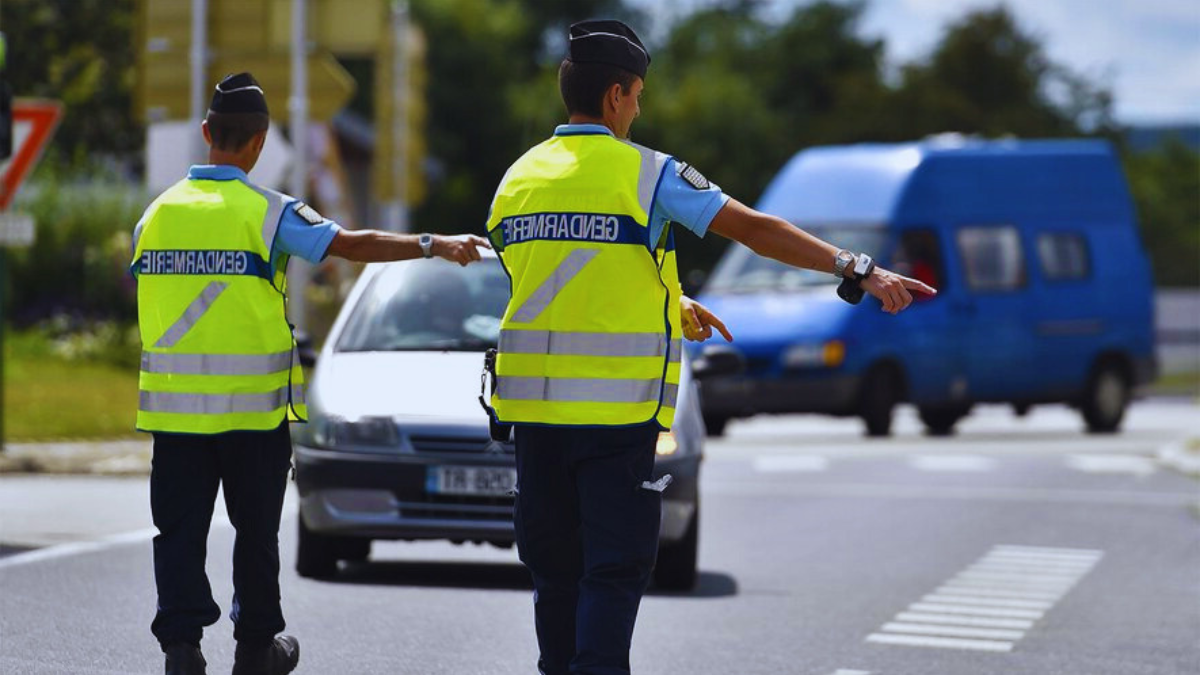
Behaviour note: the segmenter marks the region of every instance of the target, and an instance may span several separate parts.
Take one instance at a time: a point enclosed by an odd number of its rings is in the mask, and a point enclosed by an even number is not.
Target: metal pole
[[[408,232],[407,166],[408,100],[409,79],[408,66],[408,4],[406,0],[394,0],[392,14],[394,35],[393,68],[394,83],[393,88],[393,106],[392,137],[393,141],[392,176],[396,184],[396,201],[393,226],[396,232]]]
[[[191,74],[190,87],[190,107],[193,132],[191,146],[191,158],[194,163],[205,163],[206,159],[206,146],[199,129],[201,122],[204,118],[207,110],[207,102],[204,95],[207,88],[207,30],[208,0],[192,0],[191,11],[191,45],[189,61]]]
[[[4,349],[5,335],[8,323],[4,305],[8,286],[6,265],[7,253],[6,249],[0,244],[0,453],[4,452],[5,427],[4,422],[5,418],[4,407],[4,369],[5,353]]]
[[[307,23],[307,0],[292,0],[291,62],[291,90],[288,105],[290,116],[290,132],[295,158],[290,179],[290,193],[296,198],[302,200],[306,198],[308,178],[308,119],[309,115],[307,58],[308,54]],[[305,331],[307,327],[306,291],[311,266],[302,260],[293,260],[289,266],[288,275],[290,319],[298,330]]]

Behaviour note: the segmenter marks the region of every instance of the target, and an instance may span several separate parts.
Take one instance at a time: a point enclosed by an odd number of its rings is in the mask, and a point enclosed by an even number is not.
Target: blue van
[[[868,436],[888,436],[894,407],[902,402],[914,403],[930,434],[947,435],[977,402],[1009,403],[1020,416],[1036,403],[1066,402],[1078,407],[1090,432],[1116,432],[1135,388],[1154,378],[1152,278],[1123,172],[1109,143],[1094,140],[988,141],[944,135],[915,143],[812,148],[798,153],[771,182],[756,207],[790,221],[840,247],[869,253],[887,267],[938,287],[937,297],[919,297],[905,313],[888,316],[871,297],[854,307],[837,298],[832,275],[792,268],[734,244],[720,261],[698,299],[720,316],[737,336],[734,344],[691,345],[702,387],[703,414],[710,434],[719,435],[728,420],[757,414],[807,412],[862,417]]]

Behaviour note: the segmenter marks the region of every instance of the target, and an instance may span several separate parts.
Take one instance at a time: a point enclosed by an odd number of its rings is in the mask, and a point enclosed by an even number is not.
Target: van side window
[[[943,260],[937,235],[932,229],[915,229],[905,231],[901,236],[892,265],[893,269],[899,273],[918,280],[940,290],[945,290],[945,280]],[[921,294],[913,295],[922,299],[934,297]]]
[[[1044,233],[1038,236],[1037,247],[1041,271],[1045,279],[1052,281],[1063,281],[1085,279],[1090,275],[1090,263],[1087,246],[1083,236],[1076,233]]]
[[[968,285],[974,291],[1007,291],[1017,289],[1025,285],[1025,265],[1018,230],[1012,226],[968,226],[957,231],[957,241]]]

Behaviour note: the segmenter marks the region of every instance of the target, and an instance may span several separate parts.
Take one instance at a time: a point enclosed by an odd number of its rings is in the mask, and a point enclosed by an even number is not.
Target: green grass
[[[41,335],[30,333],[10,333],[5,339],[4,360],[4,437],[6,441],[32,441],[69,438],[113,438],[133,436],[138,396],[137,370],[102,363],[65,359],[55,354],[48,340]]]

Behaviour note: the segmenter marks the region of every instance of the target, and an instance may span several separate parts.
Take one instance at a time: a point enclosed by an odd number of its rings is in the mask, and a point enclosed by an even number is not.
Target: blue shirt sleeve
[[[319,216],[316,211],[308,207],[307,213],[320,217],[320,222],[315,223],[297,213],[297,209],[304,206],[302,202],[292,201],[285,206],[276,237],[275,246],[276,251],[299,257],[313,263],[321,262],[326,256],[328,248],[333,239],[342,228],[334,222]]]
[[[650,218],[651,241],[657,241],[668,222],[677,222],[698,236],[704,236],[712,220],[729,199],[716,184],[710,183],[704,188],[698,188],[682,176],[680,170],[681,163],[674,159],[670,159],[665,166]]]

